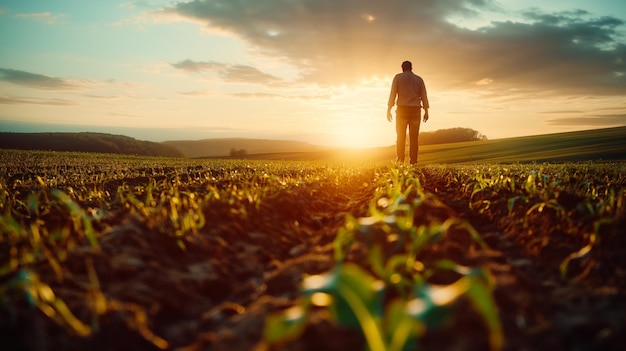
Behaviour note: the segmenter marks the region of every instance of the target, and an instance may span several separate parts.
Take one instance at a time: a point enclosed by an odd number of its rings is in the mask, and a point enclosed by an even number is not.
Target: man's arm
[[[422,107],[423,107],[425,111],[424,113],[423,120],[424,122],[428,121],[429,117],[429,113],[428,111],[429,107],[429,103],[427,95],[426,88],[424,81],[422,80],[421,88],[420,93],[420,98],[422,103]]]
[[[397,75],[395,75],[393,80],[389,97],[388,102],[387,117],[388,121],[392,122],[392,117],[391,110],[395,103],[397,92]]]

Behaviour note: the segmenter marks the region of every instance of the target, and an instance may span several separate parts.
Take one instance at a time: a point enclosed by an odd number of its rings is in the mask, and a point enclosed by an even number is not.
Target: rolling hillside
[[[611,128],[532,136],[491,140],[420,146],[419,157],[419,164],[444,163],[483,162],[553,162],[626,160],[626,127]],[[393,160],[395,156],[395,146],[385,148],[328,150],[313,152],[289,152],[266,154],[248,155],[248,158],[265,159],[306,160],[336,159],[341,160],[376,161]]]
[[[626,160],[626,127],[611,128],[532,136],[462,143],[425,146],[420,148],[420,161],[424,163],[454,163],[480,161],[491,162],[547,162],[590,161]]]
[[[78,133],[12,133],[4,132],[0,134],[0,149],[37,150],[62,151],[102,153],[121,154],[148,156],[177,157],[183,157],[183,154],[175,148],[155,142],[143,141],[125,136],[100,133],[92,133],[88,132]]]

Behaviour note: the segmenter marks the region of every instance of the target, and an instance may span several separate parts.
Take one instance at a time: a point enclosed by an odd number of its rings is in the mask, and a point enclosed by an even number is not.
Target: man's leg
[[[396,114],[396,136],[397,134],[396,146],[397,162],[404,162],[405,155],[406,139],[406,131],[408,123],[408,118],[407,120],[406,115],[397,111]]]
[[[419,109],[418,109],[416,114],[413,114],[410,118],[408,124],[409,131],[410,151],[409,150],[410,158],[410,164],[417,164],[418,156],[419,145],[418,141],[421,117],[421,113]]]

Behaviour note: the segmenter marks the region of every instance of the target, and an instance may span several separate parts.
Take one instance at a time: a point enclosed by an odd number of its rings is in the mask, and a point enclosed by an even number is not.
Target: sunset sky
[[[154,141],[234,137],[297,140],[319,145],[384,146],[395,143],[394,126],[386,120],[386,107],[391,81],[405,59],[413,62],[414,71],[426,81],[430,104],[430,121],[422,125],[422,132],[455,127],[473,128],[491,139],[626,125],[626,1],[620,0],[435,0],[212,0],[168,1],[0,0],[0,131],[84,131],[114,133]]]

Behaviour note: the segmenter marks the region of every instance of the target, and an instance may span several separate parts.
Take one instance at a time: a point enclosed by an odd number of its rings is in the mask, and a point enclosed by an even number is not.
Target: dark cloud
[[[551,111],[539,112],[542,114],[580,114],[584,112],[580,110],[559,110],[557,111]]]
[[[76,85],[66,80],[49,76],[12,69],[0,68],[0,81],[4,81],[32,88],[48,90],[71,90],[79,88]]]
[[[198,72],[214,70],[218,70],[224,67],[226,65],[215,62],[198,62],[190,60],[186,60],[181,62],[172,64],[171,65],[176,68],[186,71],[194,72]]]
[[[521,89],[571,94],[626,95],[626,45],[619,33],[624,27],[624,21],[613,17],[595,18],[587,12],[579,10],[547,14],[535,10],[526,12],[524,22],[492,22],[489,26],[474,30],[458,27],[447,20],[456,17],[468,18],[486,9],[492,9],[496,7],[490,0],[342,0],[304,0],[298,1],[276,0],[193,0],[179,3],[163,10],[205,23],[206,27],[233,33],[264,53],[286,58],[287,62],[300,68],[300,81],[321,84],[356,84],[365,78],[395,74],[404,59],[411,59],[417,72],[422,74],[428,83],[435,82],[441,87],[469,89],[476,88],[475,83],[489,78],[490,84],[479,86],[485,90]],[[189,68],[204,66],[191,62]],[[217,63],[205,62],[211,67]]]
[[[486,77],[492,79],[496,88],[516,86],[523,89],[546,90],[564,94],[611,95],[626,94],[626,45],[617,41],[616,28],[624,24],[621,20],[606,18],[585,21],[581,18],[566,14],[547,16],[538,14],[534,17],[538,22],[527,23],[495,22],[491,26],[475,32],[466,32],[461,35],[466,38],[459,43],[458,51],[465,54],[465,66],[453,66],[455,72],[470,81]],[[472,73],[462,73],[469,68]]]
[[[603,115],[584,117],[573,117],[557,118],[548,120],[547,123],[551,125],[576,126],[598,127],[621,126],[626,126],[626,114],[615,114],[613,115]]]
[[[229,82],[242,83],[240,82],[247,83],[268,84],[269,85],[279,83],[281,79],[272,75],[263,72],[251,66],[234,64],[228,64],[209,61],[210,62],[199,62],[191,60],[186,60],[178,63],[170,64],[175,68],[190,72],[203,72],[211,74],[219,78]]]

